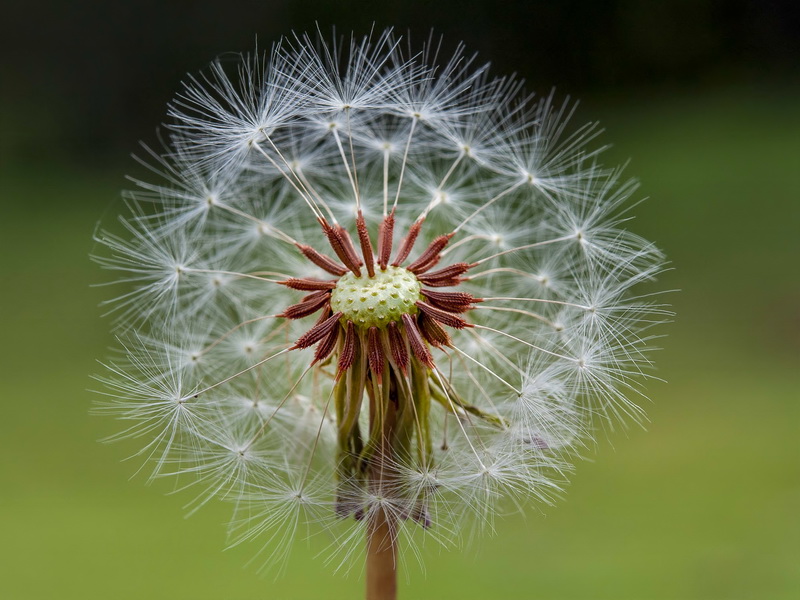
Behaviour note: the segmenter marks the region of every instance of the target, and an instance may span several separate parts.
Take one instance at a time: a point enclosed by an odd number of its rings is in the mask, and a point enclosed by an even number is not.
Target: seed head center
[[[403,314],[413,314],[417,312],[416,302],[421,300],[420,290],[421,286],[414,274],[401,267],[388,266],[384,271],[376,267],[374,278],[363,273],[361,278],[350,272],[340,278],[331,294],[331,307],[334,313],[341,312],[345,321],[351,321],[357,326],[365,329],[374,326],[383,327],[394,321],[399,321]]]

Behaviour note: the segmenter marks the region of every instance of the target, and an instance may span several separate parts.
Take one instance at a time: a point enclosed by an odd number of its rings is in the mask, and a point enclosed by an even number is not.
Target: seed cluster
[[[435,368],[429,345],[440,348],[451,345],[451,338],[443,326],[459,329],[471,326],[459,313],[465,313],[482,300],[464,292],[427,290],[420,285],[425,282],[433,287],[456,286],[461,282],[460,276],[473,265],[457,263],[434,272],[429,270],[439,263],[452,234],[438,236],[407,268],[400,266],[410,255],[424,223],[423,217],[411,225],[399,248],[393,264],[387,264],[392,252],[394,225],[394,211],[383,218],[379,228],[378,263],[374,259],[375,254],[363,214],[359,211],[356,224],[361,251],[359,255],[348,232],[343,227],[319,220],[322,231],[341,263],[309,246],[298,244],[299,251],[313,263],[331,274],[342,276],[337,280],[328,281],[294,278],[281,282],[288,287],[311,292],[298,302],[286,308],[279,316],[289,319],[300,319],[322,311],[316,324],[297,340],[292,349],[304,349],[316,345],[313,363],[322,362],[338,352],[337,379],[350,369],[359,354],[368,357],[369,375],[381,384],[383,372],[392,367],[407,375],[410,360],[417,360],[427,368]]]
[[[371,493],[412,503],[408,515],[427,529],[432,524],[426,505],[416,498],[416,492],[408,497],[393,488],[396,477],[396,461],[420,456],[426,464],[432,461],[429,416],[432,398],[444,402],[457,415],[468,413],[497,426],[502,420],[466,404],[452,392],[431,380],[429,373],[437,369],[430,348],[451,347],[451,339],[445,327],[463,329],[472,326],[461,316],[483,300],[464,292],[423,289],[422,282],[434,287],[457,286],[470,264],[454,264],[432,273],[453,234],[437,236],[406,268],[400,266],[407,260],[420,233],[424,217],[411,224],[392,264],[388,264],[393,244],[394,210],[380,222],[377,263],[363,213],[359,211],[356,223],[361,252],[360,257],[347,231],[320,218],[320,225],[340,263],[307,245],[297,245],[301,253],[316,265],[340,279],[327,281],[293,278],[282,282],[285,286],[311,292],[279,315],[293,321],[320,312],[318,320],[291,348],[297,350],[316,346],[312,365],[336,357],[336,405],[339,449],[336,514],[361,519],[368,508],[352,498]],[[371,428],[365,442],[359,423],[365,391],[369,399],[368,419]]]

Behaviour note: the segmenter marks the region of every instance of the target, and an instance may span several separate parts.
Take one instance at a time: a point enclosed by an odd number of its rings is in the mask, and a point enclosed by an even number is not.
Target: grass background
[[[632,228],[664,247],[675,268],[662,278],[661,287],[682,289],[669,298],[678,314],[658,359],[659,374],[670,383],[652,385],[647,432],[636,428],[600,443],[595,455],[579,465],[564,500],[558,506],[499,521],[497,533],[464,552],[424,551],[425,575],[413,561],[404,569],[401,595],[417,599],[797,599],[800,588],[800,375],[800,131],[800,89],[728,89],[671,96],[641,92],[623,97],[594,97],[583,103],[579,116],[602,121],[614,146],[606,161],[630,161],[650,200],[638,207]],[[285,575],[276,580],[243,566],[257,549],[246,545],[223,553],[226,506],[213,505],[188,520],[181,517],[186,496],[165,496],[166,486],[144,486],[133,462],[120,463],[136,446],[123,444],[104,446],[96,440],[117,430],[117,423],[87,415],[92,401],[90,376],[111,341],[97,305],[106,292],[89,286],[101,276],[88,259],[94,225],[119,213],[124,169],[29,162],[0,169],[0,338],[0,599],[331,599],[360,597],[362,584],[358,568],[348,578],[335,574],[301,542],[296,545]]]

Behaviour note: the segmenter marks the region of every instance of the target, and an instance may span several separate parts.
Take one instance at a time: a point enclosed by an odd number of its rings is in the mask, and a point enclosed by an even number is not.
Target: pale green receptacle
[[[400,321],[402,314],[414,314],[417,310],[415,303],[421,299],[421,285],[413,273],[401,267],[388,266],[384,271],[377,267],[373,278],[364,273],[359,278],[352,273],[348,273],[341,277],[331,295],[331,306],[334,313],[341,312],[344,320],[352,321],[356,326],[367,328],[374,326],[382,327],[393,321]]]

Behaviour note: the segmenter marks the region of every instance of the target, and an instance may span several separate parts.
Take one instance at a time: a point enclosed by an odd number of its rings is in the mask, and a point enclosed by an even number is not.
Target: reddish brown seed
[[[381,384],[385,358],[377,327],[369,327],[367,344],[368,360],[370,368],[378,383]]]
[[[356,221],[356,225],[363,256],[369,277],[374,277],[375,273],[374,268],[374,258],[372,246],[367,227],[361,210],[359,209]]]
[[[334,280],[320,280],[309,278],[290,278],[283,281],[279,281],[278,283],[292,289],[304,291],[323,290],[330,290],[335,288],[337,282]]]
[[[441,254],[436,254],[433,258],[420,265],[415,266],[412,272],[418,275],[422,274],[435,266],[440,262],[441,258]]]
[[[309,300],[315,299],[319,297],[324,293],[327,293],[327,291],[323,291],[317,290],[319,291],[314,291],[304,295],[299,302],[305,302]]]
[[[353,262],[360,267],[363,263],[359,257],[352,240],[348,231],[340,225],[336,225],[336,229],[343,241],[345,249]]]
[[[402,315],[402,320],[405,327],[405,332],[409,341],[410,346],[413,353],[420,362],[432,369],[434,366],[432,356],[419,331],[413,317],[407,313]]]
[[[410,226],[409,231],[399,247],[397,255],[392,265],[396,267],[401,265],[406,259],[410,253],[419,234],[424,220],[421,220],[414,223]]]
[[[456,285],[462,281],[459,276],[472,268],[475,264],[460,262],[448,266],[436,271],[418,275],[418,279],[426,285],[433,287],[443,287],[451,285]],[[452,281],[456,283],[448,283]]]
[[[334,314],[321,323],[317,324],[299,338],[295,344],[291,349],[298,349],[307,348],[318,342],[329,334],[337,325],[343,313],[339,312]]]
[[[426,341],[436,347],[451,346],[451,340],[449,335],[436,320],[421,313],[417,319],[419,330]]]
[[[420,276],[419,281],[424,284],[431,287],[454,287],[459,285],[465,280],[464,278],[456,277],[448,279],[440,279],[431,281]]]
[[[354,250],[352,252],[348,249],[347,244],[342,234],[343,229],[338,226],[332,226],[321,216],[318,220],[331,247],[337,256],[347,268],[359,276],[361,275],[357,257]]]
[[[383,220],[379,229],[379,265],[382,270],[386,269],[390,259],[393,242],[394,216],[395,214],[394,209]]]
[[[439,254],[449,242],[449,240],[453,237],[454,233],[439,236],[432,241],[428,247],[407,269],[414,273],[423,273],[432,267],[440,260]]]
[[[390,353],[397,367],[406,375],[409,358],[406,342],[400,330],[395,322],[390,322],[388,326],[388,338]]]
[[[320,362],[326,359],[334,349],[339,336],[340,327],[337,326],[319,343],[315,352],[313,362]]]
[[[472,326],[467,321],[453,313],[437,308],[425,302],[417,301],[415,304],[423,313],[445,325],[458,329]]]
[[[324,306],[317,319],[315,325],[319,324],[326,320],[332,313],[331,307],[329,302],[328,304]]]
[[[354,325],[352,321],[348,321],[343,345],[341,351],[337,367],[337,379],[351,367],[354,361],[355,355],[356,334]]]
[[[300,302],[288,307],[278,316],[290,319],[299,319],[310,315],[316,312],[321,308],[329,304],[330,296],[330,291],[319,291],[308,295]]]
[[[462,313],[472,308],[472,304],[482,302],[482,299],[476,298],[469,294],[464,292],[442,292],[423,288],[420,293],[427,298],[428,303],[436,307],[449,312]]]
[[[382,252],[384,241],[383,237],[385,228],[385,218],[378,224],[377,247],[378,263],[380,267],[380,260]]]
[[[301,244],[297,244],[298,248],[303,255],[314,264],[327,272],[337,276],[342,276],[348,272],[346,268],[336,262],[331,258],[321,253],[320,253],[310,246]]]

